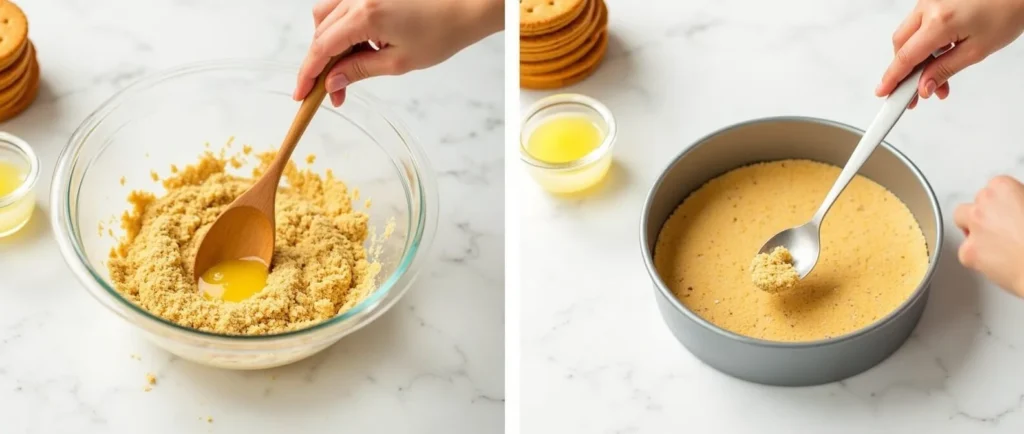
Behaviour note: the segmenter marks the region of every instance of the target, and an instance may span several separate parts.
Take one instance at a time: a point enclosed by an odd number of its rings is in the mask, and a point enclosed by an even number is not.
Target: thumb
[[[390,47],[377,51],[368,50],[354,53],[341,59],[328,73],[326,84],[327,92],[332,93],[339,91],[356,82],[372,77],[386,75],[396,75],[406,72],[398,53],[394,47]]]
[[[979,56],[975,50],[974,44],[969,41],[965,41],[959,44],[949,51],[943,54],[927,65],[922,75],[920,82],[919,94],[929,98],[933,92],[946,82],[954,75],[966,68],[982,60],[982,56]]]

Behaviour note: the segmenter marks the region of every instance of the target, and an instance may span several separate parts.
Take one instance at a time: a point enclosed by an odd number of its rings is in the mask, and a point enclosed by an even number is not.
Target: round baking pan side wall
[[[865,328],[850,334],[826,340],[794,343],[765,341],[732,333],[710,323],[683,306],[660,279],[653,265],[653,251],[659,232],[670,214],[688,194],[715,177],[735,168],[757,162],[794,158],[808,159],[843,167],[863,132],[842,124],[814,118],[783,117],[754,120],[722,129],[698,141],[673,161],[654,184],[647,198],[641,222],[641,247],[646,266],[654,284],[656,302],[669,329],[690,352],[712,367],[731,376],[758,383],[782,386],[801,386],[821,384],[840,380],[870,369],[895,352],[907,338],[921,317],[927,300],[928,288],[937,263],[942,241],[942,221],[937,199],[921,172],[904,156],[887,143],[880,145],[859,172],[885,187],[903,201],[918,221],[927,242],[930,266],[921,283],[911,296],[893,312]]]

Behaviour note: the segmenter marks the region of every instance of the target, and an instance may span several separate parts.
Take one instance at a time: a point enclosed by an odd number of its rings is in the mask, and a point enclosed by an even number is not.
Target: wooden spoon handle
[[[299,141],[327,94],[325,85],[328,74],[338,61],[350,53],[352,49],[348,49],[340,54],[331,58],[317,78],[313,88],[303,100],[297,113],[283,141],[274,160],[268,169],[267,174],[276,173],[275,186],[280,177],[280,174],[290,158]]]

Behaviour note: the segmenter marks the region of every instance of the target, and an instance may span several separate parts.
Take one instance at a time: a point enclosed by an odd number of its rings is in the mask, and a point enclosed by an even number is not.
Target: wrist
[[[503,0],[455,0],[459,9],[465,11],[463,15],[465,26],[463,27],[471,38],[470,44],[478,41],[492,34],[502,31],[504,28],[504,4]]]

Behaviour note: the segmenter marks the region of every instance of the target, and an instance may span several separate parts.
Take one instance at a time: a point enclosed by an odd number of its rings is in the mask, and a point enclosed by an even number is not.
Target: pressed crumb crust
[[[835,337],[861,329],[893,311],[912,294],[928,270],[928,253],[923,233],[907,207],[893,194],[864,176],[856,176],[836,202],[823,222],[821,233],[821,255],[814,270],[790,289],[776,294],[758,290],[751,281],[751,262],[764,241],[781,230],[808,222],[840,172],[838,167],[805,160],[784,160],[741,167],[714,179],[691,194],[670,217],[660,232],[654,251],[655,269],[677,298],[691,311],[720,327],[742,335],[774,341],[808,341]]]

